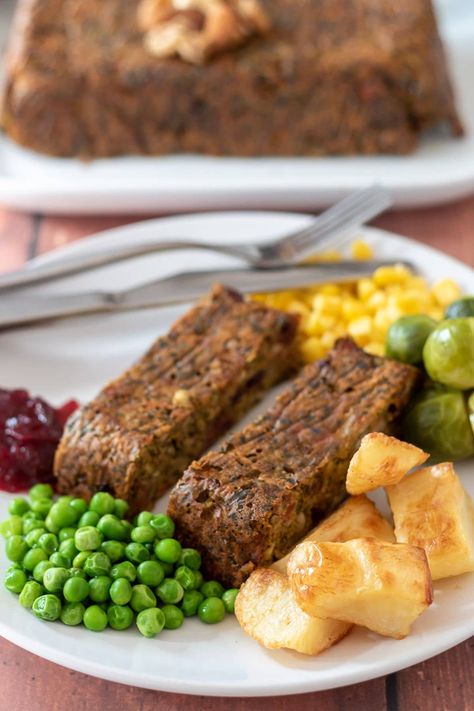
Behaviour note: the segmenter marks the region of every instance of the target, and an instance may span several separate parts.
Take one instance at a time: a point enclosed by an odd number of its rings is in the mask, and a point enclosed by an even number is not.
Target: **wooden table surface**
[[[291,709],[302,711],[406,711],[474,711],[474,637],[449,651],[426,662],[380,679],[336,690],[292,697],[275,697],[263,699],[232,699],[188,696],[155,692],[121,685],[101,680],[57,666],[0,639],[0,711],[61,711],[66,708],[76,711],[100,709],[106,711],[118,708],[122,711],[173,711],[185,708],[194,711],[245,711],[256,709],[264,711],[281,711]],[[0,271],[19,267],[26,259],[95,232],[132,221],[129,217],[52,217],[0,211]],[[422,210],[393,212],[381,217],[375,224],[429,244],[474,266],[474,197],[458,203]]]

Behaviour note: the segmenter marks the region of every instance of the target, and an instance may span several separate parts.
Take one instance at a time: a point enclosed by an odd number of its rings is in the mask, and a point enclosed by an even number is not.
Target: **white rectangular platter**
[[[465,138],[455,139],[434,135],[425,138],[416,152],[410,156],[239,159],[202,157],[189,155],[150,158],[128,157],[100,160],[87,163],[72,159],[47,158],[22,149],[0,135],[0,205],[23,210],[54,213],[110,213],[135,214],[217,209],[256,208],[313,210],[330,204],[347,192],[376,181],[390,188],[397,206],[421,206],[460,198],[474,192],[474,83],[471,78],[474,67],[474,3],[470,0],[438,0],[439,15],[461,114],[466,130]],[[11,0],[1,0],[0,5],[0,36],[5,36],[12,5]]]

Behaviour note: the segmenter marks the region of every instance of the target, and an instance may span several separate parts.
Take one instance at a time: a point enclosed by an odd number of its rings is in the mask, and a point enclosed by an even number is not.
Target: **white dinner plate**
[[[428,658],[464,640],[474,633],[474,575],[465,575],[436,583],[435,602],[415,623],[412,635],[401,641],[384,638],[361,628],[315,659],[287,651],[268,651],[245,635],[230,615],[221,625],[207,626],[192,618],[178,631],[165,631],[153,640],[143,638],[135,629],[120,633],[109,629],[100,634],[55,623],[43,623],[19,605],[16,597],[0,585],[0,634],[21,647],[61,665],[113,681],[172,692],[224,696],[276,695],[315,691],[358,682],[384,675]],[[121,373],[187,307],[175,308],[153,309],[117,314],[94,315],[0,334],[0,385],[4,387],[26,387],[58,404],[73,396],[85,402],[108,380]],[[138,240],[158,240],[178,235],[211,240],[240,239],[244,242],[269,237],[303,226],[309,219],[303,215],[274,213],[223,213],[154,220],[120,228],[81,241],[61,251],[70,254]],[[75,276],[67,288],[76,290],[98,287],[123,287],[194,264],[195,268],[212,267],[232,262],[230,258],[192,251],[137,259],[130,263],[114,265],[90,275]],[[414,261],[431,281],[447,275],[457,280],[466,291],[474,291],[473,271],[467,266],[422,244],[379,230],[365,229],[364,236],[374,246],[377,256],[406,258]],[[457,467],[467,489],[474,495],[474,468],[472,460]],[[4,518],[10,496],[0,492],[0,517]],[[61,292],[66,286],[36,287],[44,293]],[[1,544],[0,564],[3,573],[6,561]],[[162,510],[167,501],[161,500],[156,508]],[[50,253],[45,259],[54,259],[58,253]]]
[[[410,156],[335,157],[323,158],[216,158],[187,155],[162,157],[123,157],[86,162],[72,159],[50,158],[22,149],[0,134],[0,204],[23,210],[52,213],[126,213],[137,214],[216,209],[268,209],[313,210],[333,203],[345,193],[376,181],[389,188],[398,206],[435,204],[464,196],[474,191],[474,84],[472,77],[474,62],[474,5],[471,0],[438,0],[441,30],[445,43],[461,116],[466,128],[466,137],[455,140],[435,133],[423,139],[418,149]],[[0,22],[3,6],[11,4],[11,0],[0,2]]]

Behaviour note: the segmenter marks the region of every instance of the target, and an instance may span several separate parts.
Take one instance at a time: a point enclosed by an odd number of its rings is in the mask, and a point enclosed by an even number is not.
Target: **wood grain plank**
[[[7,271],[20,267],[29,257],[30,246],[32,238],[34,221],[32,216],[22,213],[5,210],[0,210],[0,272]]]
[[[461,202],[422,210],[391,211],[374,221],[373,225],[410,237],[456,257],[474,267],[474,196]]]
[[[0,640],[1,678],[2,676],[0,708],[10,711],[62,711],[66,708],[82,711],[86,709],[106,711],[110,710],[133,711],[180,711],[184,708],[194,711],[287,711],[296,708],[300,711],[366,711],[370,708],[374,711],[385,711],[384,684],[382,679],[330,691],[296,696],[236,699],[168,694],[121,685],[98,679],[60,667],[24,651],[4,640]],[[150,646],[160,643],[151,641]],[[21,694],[18,688],[21,679]]]
[[[474,637],[451,650],[428,661],[409,668],[398,673],[397,678],[397,689],[398,711],[425,711],[429,709],[436,711],[472,711],[474,707]]]

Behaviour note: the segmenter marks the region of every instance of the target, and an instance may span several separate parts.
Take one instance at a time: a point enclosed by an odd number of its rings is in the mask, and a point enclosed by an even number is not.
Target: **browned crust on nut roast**
[[[412,151],[422,130],[443,124],[455,136],[463,130],[456,112],[446,64],[430,0],[260,0],[272,24],[271,31],[215,58],[201,67],[174,58],[160,59],[147,53],[136,19],[136,4],[127,0],[18,0],[16,29],[12,34],[0,122],[9,136],[24,146],[52,155],[96,157],[123,154],[164,154],[184,152],[237,156],[405,153]]]
[[[257,566],[267,565],[280,558],[323,516],[329,513],[345,495],[345,478],[348,464],[362,437],[370,431],[388,431],[391,422],[408,402],[418,378],[418,369],[397,362],[372,356],[359,349],[350,339],[340,339],[326,358],[307,366],[267,413],[230,438],[220,451],[208,453],[190,466],[171,492],[169,513],[176,521],[178,535],[184,544],[197,547],[203,554],[206,575],[233,586],[240,585]]]
[[[296,317],[244,299],[238,293],[217,285],[210,295],[179,320],[166,335],[158,339],[141,359],[120,377],[106,386],[93,401],[78,410],[68,421],[55,458],[55,472],[60,492],[88,498],[96,491],[105,490],[129,501],[132,511],[147,508],[172,485],[188,464],[205,450],[258,399],[263,392],[297,367],[298,361],[295,344]]]

